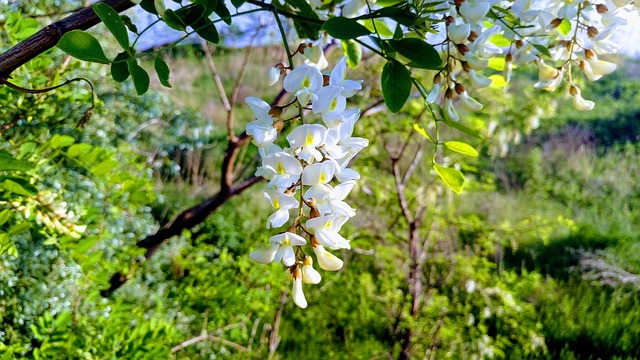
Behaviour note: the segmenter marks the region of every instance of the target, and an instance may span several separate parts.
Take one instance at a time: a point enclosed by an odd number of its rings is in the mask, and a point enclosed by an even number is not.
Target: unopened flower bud
[[[558,18],[556,18],[552,20],[550,24],[553,27],[551,28],[555,28],[559,27],[562,22],[562,19]]]
[[[301,43],[298,47],[296,51],[301,54],[304,54],[305,48],[309,47],[307,43]]]
[[[456,83],[454,87],[455,90],[457,94],[461,94],[466,91],[463,85],[459,83]]]
[[[284,122],[281,120],[276,120],[272,125],[272,127],[276,129],[279,133],[283,128],[284,126]]]
[[[445,22],[446,26],[448,26],[456,21],[455,20],[452,16],[449,16],[451,15],[447,16]]]
[[[595,27],[593,26],[589,26],[587,29],[587,33],[590,39],[598,35],[599,34],[599,30]]]
[[[471,68],[467,61],[461,61],[461,65],[464,71],[467,72],[471,70]]]
[[[505,57],[505,62],[512,62],[513,60],[513,55],[510,53],[508,53]]]
[[[278,105],[271,107],[268,112],[269,115],[275,118],[277,118],[281,116],[283,111],[283,108],[280,106],[276,106]]]
[[[465,55],[468,51],[469,53],[469,48],[464,44],[457,44],[457,48],[460,53],[460,54]]]
[[[520,49],[524,44],[523,40],[520,39],[515,41],[515,45],[517,49]]]
[[[477,39],[479,35],[474,31],[470,31],[469,35],[467,39],[471,42],[473,42]]]
[[[597,6],[596,4],[596,9],[599,14],[603,14],[607,12],[608,10],[607,6],[603,4],[598,4]]]
[[[435,84],[440,83],[441,79],[441,77],[440,73],[438,73],[434,76],[433,80],[433,84]]]
[[[445,91],[445,99],[452,99],[453,97],[453,93],[452,88],[451,90],[450,88]]]
[[[587,59],[591,59],[595,57],[596,55],[594,51],[590,49],[586,49],[585,52],[585,56]]]

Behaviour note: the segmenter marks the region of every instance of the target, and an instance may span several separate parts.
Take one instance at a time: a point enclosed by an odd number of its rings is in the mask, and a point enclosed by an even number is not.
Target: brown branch
[[[4,53],[0,55],[0,79],[7,79],[11,77],[11,73],[18,68],[56,45],[64,34],[73,30],[86,30],[101,22],[91,7],[86,7],[59,21],[45,27],[30,37],[11,48]],[[111,6],[117,12],[121,12],[134,6],[134,4],[128,0],[104,0],[103,2]]]

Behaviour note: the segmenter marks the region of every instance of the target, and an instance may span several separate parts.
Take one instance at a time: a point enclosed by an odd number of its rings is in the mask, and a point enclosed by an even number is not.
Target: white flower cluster
[[[443,49],[445,66],[434,78],[434,85],[426,100],[441,107],[443,116],[452,121],[458,121],[460,108],[473,112],[481,110],[483,105],[471,97],[460,81],[466,79],[472,90],[490,86],[493,80],[482,75],[482,71],[489,66],[491,57],[504,56],[504,80],[509,82],[514,64],[536,63],[539,71],[539,81],[535,84],[536,88],[553,92],[566,80],[569,84],[568,91],[577,110],[593,110],[594,103],[583,98],[572,77],[571,66],[579,66],[588,80],[594,81],[614,71],[616,64],[599,59],[599,55],[616,53],[621,46],[610,37],[627,22],[621,15],[633,6],[640,9],[640,2],[624,0],[609,1],[563,0],[536,1],[526,0],[505,1],[491,0],[457,0],[452,3],[446,2],[438,6],[446,23],[446,38]],[[542,57],[546,57],[553,65],[546,64]],[[514,17],[505,16],[509,11]]]
[[[347,99],[361,89],[361,82],[346,79],[346,58],[342,58],[327,77],[315,66],[303,65],[291,70],[283,80],[284,89],[296,98],[288,106],[295,105],[298,114],[287,120],[282,119],[286,107],[273,107],[257,97],[248,97],[246,101],[257,118],[247,126],[246,132],[253,137],[253,143],[258,146],[262,162],[255,174],[269,180],[263,195],[276,211],[267,219],[267,228],[278,228],[288,225],[286,230],[270,237],[269,246],[250,253],[250,258],[259,263],[281,262],[286,266],[293,280],[293,300],[298,307],[305,308],[307,303],[302,290],[302,283],[318,284],[322,277],[313,267],[313,259],[302,246],[310,245],[316,257],[319,267],[325,270],[334,271],[342,268],[343,262],[328,250],[350,249],[350,242],[338,233],[349,218],[355,216],[355,210],[344,201],[355,185],[360,176],[356,171],[348,167],[349,163],[368,143],[368,139],[352,137],[354,126],[360,115],[360,109],[347,109]],[[303,120],[305,110],[321,117],[322,124],[311,124],[306,117],[302,124],[294,127],[286,137],[289,147],[282,148],[275,143],[286,122]],[[281,64],[270,72],[277,82],[280,73],[286,70]],[[297,213],[290,223],[292,209]]]

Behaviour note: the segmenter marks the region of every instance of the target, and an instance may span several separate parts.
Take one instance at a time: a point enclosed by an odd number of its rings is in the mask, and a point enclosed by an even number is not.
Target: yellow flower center
[[[285,236],[282,242],[283,247],[284,246],[288,246],[292,244],[291,243],[288,236]]]
[[[310,85],[310,79],[307,77],[305,77],[302,83],[302,85],[303,87],[308,88]]]
[[[272,198],[272,204],[274,208],[279,209],[280,209],[280,204],[278,200],[276,199],[278,198],[274,198],[273,200]]]
[[[332,222],[330,219],[325,226],[325,228],[330,228],[332,223]]]
[[[314,139],[312,135],[313,134],[308,134],[305,140],[305,145],[308,146],[312,145],[314,141]]]
[[[322,183],[326,182],[327,178],[326,174],[323,172],[322,171],[319,177],[319,182]]]
[[[337,98],[334,98],[331,103],[330,108],[330,110],[334,110],[336,108],[337,104]]]
[[[277,164],[277,169],[276,169],[278,174],[283,174],[285,173],[285,169],[283,165],[279,160]]]

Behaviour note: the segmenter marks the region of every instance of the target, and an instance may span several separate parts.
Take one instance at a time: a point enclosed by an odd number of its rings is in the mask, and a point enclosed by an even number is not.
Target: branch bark
[[[24,64],[41,54],[55,46],[64,34],[73,30],[85,30],[90,28],[101,22],[100,18],[97,16],[91,7],[86,7],[59,21],[46,26],[35,34],[11,48],[4,53],[0,55],[0,78],[5,80],[11,78],[11,73]],[[103,2],[111,6],[117,12],[122,12],[134,6],[132,2],[128,0],[104,0]]]

